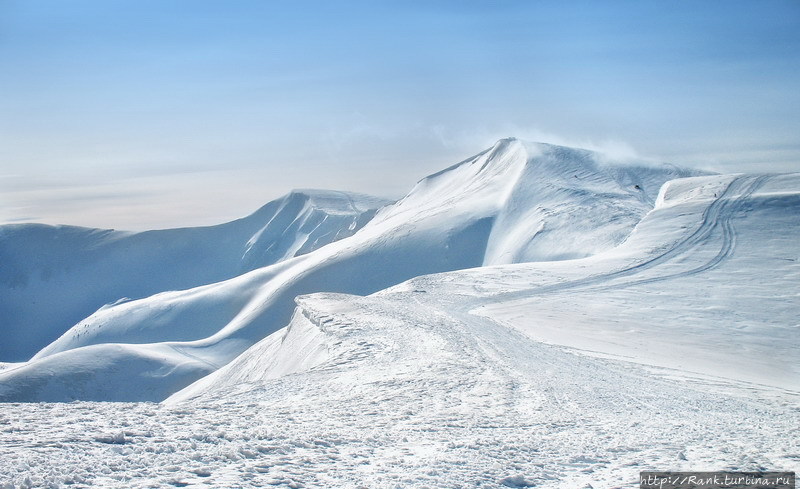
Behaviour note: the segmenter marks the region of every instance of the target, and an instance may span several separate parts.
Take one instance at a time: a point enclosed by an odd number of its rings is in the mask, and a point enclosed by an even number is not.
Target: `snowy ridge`
[[[564,258],[589,255],[617,245],[652,206],[661,183],[675,177],[692,175],[698,172],[670,167],[608,165],[604,156],[587,151],[506,139],[479,155],[421,181],[405,199],[380,211],[375,218],[353,235],[312,252],[229,280],[194,289],[166,293],[107,307],[86,318],[36,355],[35,361],[91,345],[178,343],[190,362],[200,359],[208,365],[226,365],[246,348],[289,323],[297,296],[323,290],[365,295],[424,274],[469,268],[497,262]],[[144,373],[131,382],[130,399],[152,399],[139,393],[157,391],[150,384],[166,381]],[[169,356],[160,370],[168,371],[171,385],[189,384],[198,377],[176,368],[175,358]],[[0,378],[25,378],[29,371],[13,370],[0,374]],[[104,376],[102,368],[90,375]],[[254,250],[259,238],[250,241]]]
[[[669,203],[648,214],[625,244],[606,253],[580,260],[480,268],[419,277],[370,296],[371,311],[396,310],[392,313],[359,314],[357,321],[345,314],[363,299],[339,294],[316,294],[299,298],[295,317],[286,332],[271,335],[221,370],[171,398],[172,402],[198,396],[224,397],[218,390],[244,384],[231,376],[236,371],[265,371],[257,366],[273,362],[264,347],[289,334],[300,316],[317,327],[312,332],[332,338],[341,329],[352,331],[373,323],[384,329],[402,317],[416,318],[414,311],[429,311],[419,318],[404,320],[403,328],[449,321],[465,321],[486,327],[483,317],[546,341],[682,372],[687,375],[705,375],[731,382],[745,381],[757,385],[788,389],[800,394],[800,340],[796,333],[798,308],[796,286],[800,277],[800,254],[790,244],[800,237],[800,174],[796,175],[728,175],[691,178],[670,182]],[[705,297],[700,308],[692,290],[726,288],[723,294]],[[769,260],[786,263],[767,271],[756,266]],[[764,292],[775,288],[790,291],[766,300]],[[773,229],[769,247],[760,242],[765,229]],[[636,300],[642,294],[658,295],[657,302]],[[395,308],[400,304],[412,304],[400,315]],[[693,319],[675,313],[692,309]],[[592,315],[574,313],[581,309],[593,311]],[[734,276],[748,277],[745,281],[730,280]],[[660,349],[670,352],[666,355],[653,355]],[[290,358],[294,355],[282,350],[281,355]],[[773,362],[776,355],[787,362]],[[387,333],[371,332],[376,338]]]
[[[372,219],[378,209],[390,203],[381,199],[342,192],[323,191],[306,189],[294,191],[280,201],[280,206],[266,225],[260,229],[247,241],[242,259],[242,271],[252,270],[311,252],[331,242],[350,236]]]
[[[643,216],[652,209],[661,185],[669,180],[703,174],[700,172],[667,165],[657,166],[633,162],[613,164],[604,155],[591,151],[539,143],[530,143],[511,138],[501,140],[490,150],[424,179],[404,199],[380,212],[374,224],[402,216],[444,212],[481,212],[490,215],[493,220],[482,265],[557,260],[585,257],[611,248],[621,243]]]
[[[269,336],[248,350],[246,355],[241,355],[227,365],[181,391],[180,397],[174,397],[172,402],[193,397],[210,388],[232,394],[246,392],[261,385],[270,380],[311,370],[328,369],[336,365],[352,365],[359,359],[364,357],[368,344],[351,341],[355,330],[360,329],[342,313],[348,310],[346,299],[350,297],[342,294],[321,293],[309,296],[301,296],[296,299],[297,306],[291,320],[286,328]]]
[[[355,234],[307,254],[224,281],[193,289],[165,293],[104,308],[83,320],[37,354],[29,369],[0,372],[0,379],[15,379],[23,384],[37,362],[57,353],[80,352],[82,347],[135,343],[142,345],[164,342],[178,346],[190,363],[200,358],[207,365],[225,365],[248,347],[289,323],[297,295],[323,291],[369,294],[420,275],[481,266],[493,261],[534,259],[537,254],[562,258],[572,253],[584,256],[616,244],[651,207],[661,183],[677,176],[688,176],[698,172],[670,167],[633,166],[625,169],[604,164],[604,156],[586,151],[505,139],[489,150],[420,182],[402,201],[385,208]],[[174,357],[166,357],[158,371],[168,371],[169,380],[143,372],[130,382],[129,399],[155,399],[149,393],[159,391],[152,383],[188,384],[197,379],[198,372],[180,370]],[[558,237],[564,242],[555,250],[545,250],[535,243]],[[534,219],[529,219],[527,205],[543,211]],[[577,214],[584,216],[579,226],[568,227]],[[88,375],[105,376],[100,367]],[[258,236],[250,242],[252,251],[259,241]]]
[[[364,195],[329,191],[301,190],[269,203],[248,217],[217,226],[153,231],[134,233],[73,227],[26,224],[0,226],[0,324],[7,336],[0,344],[0,361],[25,361],[82,319],[105,305],[148,296],[163,291],[186,289],[234,277],[242,273],[312,251],[328,243],[352,234],[365,224],[386,201]]]

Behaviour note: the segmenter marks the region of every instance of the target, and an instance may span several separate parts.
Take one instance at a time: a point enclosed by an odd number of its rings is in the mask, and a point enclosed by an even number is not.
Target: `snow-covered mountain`
[[[0,404],[0,486],[207,487],[639,487],[639,470],[795,470],[800,444],[794,433],[800,408],[800,251],[800,175],[711,175],[670,167],[612,163],[598,153],[504,139],[489,150],[422,181],[401,201],[386,207],[356,233],[312,251],[218,282],[107,306],[84,319],[28,362],[0,370],[0,398],[5,400],[166,399],[165,403],[114,403]]]
[[[604,156],[587,151],[504,138],[487,151],[422,180],[402,201],[382,209],[371,221],[351,237],[334,242],[313,252],[249,272],[228,280],[186,290],[166,292],[142,299],[109,305],[82,320],[36,355],[32,361],[0,375],[0,399],[48,400],[91,399],[135,400],[159,399],[226,364],[250,346],[289,323],[296,296],[321,290],[366,295],[421,275],[498,263],[586,256],[618,245],[653,205],[661,185],[671,179],[693,175],[699,172],[675,167],[611,163]]]
[[[51,226],[36,224],[2,225],[0,231],[0,323],[4,336],[0,346],[0,361],[25,361],[71,327],[103,306],[149,296],[163,291],[187,289],[224,280],[245,272],[310,252],[338,239],[351,235],[373,217],[377,209],[390,202],[360,194],[311,190],[298,190],[267,204],[248,217],[217,226],[162,230],[135,233],[65,226]]]
[[[800,291],[800,253],[794,244],[800,236],[800,174],[787,175],[711,176],[670,181],[664,186],[655,207],[621,246],[585,259],[487,267],[418,277],[365,298],[343,295],[314,294],[298,298],[294,317],[285,330],[264,339],[230,364],[172,397],[176,400],[245,389],[292,372],[335,366],[353,367],[353,358],[376,358],[379,353],[350,338],[364,339],[364,325],[399,321],[397,313],[340,314],[351,310],[391,311],[399,304],[413,304],[402,314],[404,327],[452,319],[483,325],[487,322],[502,324],[544,342],[688,373],[800,391],[800,337],[797,333]]]

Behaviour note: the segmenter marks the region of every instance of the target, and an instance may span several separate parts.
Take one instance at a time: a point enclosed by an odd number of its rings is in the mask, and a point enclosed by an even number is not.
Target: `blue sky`
[[[0,0],[0,222],[34,221],[132,229],[216,223],[244,215],[295,187],[331,188],[398,197],[422,177],[474,154],[505,136],[597,148],[721,171],[800,171],[800,5],[799,1],[439,2],[317,2],[121,0],[72,1]]]

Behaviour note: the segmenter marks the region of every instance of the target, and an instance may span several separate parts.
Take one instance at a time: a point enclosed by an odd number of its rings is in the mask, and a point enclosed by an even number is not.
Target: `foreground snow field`
[[[109,338],[137,334],[171,303],[175,328],[202,306],[209,316],[242,293],[248,300],[236,320],[206,329],[226,342],[83,343],[66,333],[56,351],[0,373],[0,389],[7,397],[102,392],[103,385],[141,393],[144,386],[156,386],[165,398],[183,369],[208,360],[186,357],[218,344],[229,345],[232,361],[159,403],[0,403],[0,487],[318,487],[367,488],[512,487],[637,488],[640,470],[796,470],[800,461],[800,246],[800,175],[710,175],[672,180],[650,168],[602,166],[588,153],[505,140],[488,152],[421,182],[407,198],[384,210],[356,234],[306,255],[217,284],[105,308],[89,319],[106,321]],[[358,271],[345,277],[362,280],[361,289],[300,295],[293,277],[315,277],[324,292],[330,274],[350,267]],[[287,319],[269,335],[276,303],[292,293]],[[454,247],[476,254],[464,263],[436,260]],[[382,271],[380,256],[408,266],[401,274]],[[416,272],[448,266],[454,271],[419,276]],[[129,352],[148,352],[150,365]],[[464,246],[464,239],[484,243],[475,249]],[[419,259],[428,248],[435,259]],[[133,360],[130,373],[118,367]]]
[[[285,340],[257,347],[221,380],[189,402],[158,404],[77,403],[63,404],[0,404],[0,456],[6,487],[185,487],[434,487],[638,487],[638,471],[645,469],[730,470],[795,469],[800,458],[796,429],[800,408],[798,393],[733,381],[686,376],[680,371],[645,367],[621,361],[585,356],[574,351],[532,341],[517,331],[479,317],[447,312],[461,309],[458,295],[430,300],[426,294],[410,292],[383,298],[316,294],[303,300]],[[327,349],[311,348],[313,358],[300,359],[287,375],[272,359],[309,343],[325,344]],[[250,360],[266,365],[259,370]]]

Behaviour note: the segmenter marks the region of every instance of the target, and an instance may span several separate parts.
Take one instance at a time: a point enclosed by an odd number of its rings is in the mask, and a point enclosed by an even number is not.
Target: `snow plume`
[[[600,139],[570,136],[535,128],[510,124],[497,129],[485,128],[481,130],[465,133],[459,133],[448,131],[446,127],[439,125],[430,127],[431,133],[435,135],[443,146],[447,147],[470,148],[477,142],[482,146],[489,146],[498,140],[506,138],[510,135],[521,140],[537,142],[566,147],[584,149],[598,153],[598,161],[611,165],[626,165],[634,163],[643,166],[659,166],[660,162],[644,156],[631,144],[625,141],[611,138]]]

